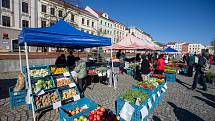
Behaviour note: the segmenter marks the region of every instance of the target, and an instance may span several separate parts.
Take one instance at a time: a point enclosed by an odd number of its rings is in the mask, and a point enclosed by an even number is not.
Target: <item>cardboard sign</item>
[[[76,84],[74,83],[70,83],[69,86],[70,87],[72,88],[76,86]]]
[[[152,108],[152,104],[150,99],[148,99],[148,103],[147,101],[149,108]]]
[[[145,106],[139,111],[141,111],[142,119],[142,121],[144,120],[144,119],[148,114],[148,110],[146,106]]]
[[[132,114],[133,114],[135,109],[127,102],[126,101],[122,108],[120,112],[120,117],[124,119],[126,121],[130,121],[132,116]]]
[[[70,73],[69,72],[65,72],[64,74],[63,72],[64,77],[66,77],[70,76]]]
[[[53,109],[57,109],[57,108],[61,107],[62,103],[61,105],[61,101],[57,101],[59,102],[53,103]]]
[[[80,95],[77,95],[73,97],[74,99],[74,101],[76,101],[80,99]]]

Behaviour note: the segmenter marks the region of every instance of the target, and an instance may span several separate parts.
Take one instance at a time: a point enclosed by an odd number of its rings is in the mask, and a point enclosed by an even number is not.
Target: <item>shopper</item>
[[[145,55],[143,55],[141,56],[142,60],[141,65],[141,71],[140,69],[141,73],[142,80],[146,80],[148,76],[148,75],[150,72],[150,65],[149,60],[147,60]]]
[[[192,77],[193,75],[193,66],[195,62],[195,57],[193,55],[189,55],[188,58],[188,77]]]
[[[210,69],[211,67],[211,66],[213,63],[213,57],[214,56],[210,55],[209,59],[210,65]]]
[[[80,92],[81,93],[81,97],[85,96],[84,95],[84,91],[85,87],[83,86],[86,86],[86,81],[87,73],[86,66],[86,62],[82,61],[83,60],[76,60],[78,61],[77,64],[77,65],[74,69],[74,70],[76,73],[77,74],[73,77],[75,80],[76,85],[77,85]]]
[[[67,65],[70,71],[72,71],[74,69],[75,65],[75,61],[76,59],[74,55],[73,56],[73,51],[71,50],[70,49],[69,54],[67,57]]]
[[[204,56],[200,55],[199,58],[198,64],[196,66],[196,72],[194,78],[194,80],[192,86],[192,90],[194,90],[196,88],[197,84],[198,83],[199,83],[203,86],[203,90],[206,91],[207,91],[206,80],[205,82],[204,73],[204,67],[206,64],[206,58]]]
[[[56,60],[55,65],[58,66],[66,66],[67,63],[66,58],[64,54],[61,54]]]
[[[154,73],[157,74],[163,74],[164,70],[165,62],[164,61],[164,57],[163,59],[164,55],[162,54],[161,54],[158,59],[156,65],[156,69]]]
[[[119,59],[120,59],[121,55],[121,50],[119,50],[116,54],[116,58]]]

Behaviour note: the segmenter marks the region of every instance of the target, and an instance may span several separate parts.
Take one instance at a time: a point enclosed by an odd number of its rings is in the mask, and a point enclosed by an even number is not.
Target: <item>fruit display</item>
[[[83,116],[78,117],[80,118],[76,118],[72,121],[89,121],[86,117],[82,115]]]
[[[128,90],[125,94],[120,97],[121,99],[127,101],[132,104],[135,104],[137,98],[140,98],[140,104],[142,104],[146,99],[149,95],[145,93],[139,92],[141,91],[133,90]]]
[[[87,105],[84,106],[79,108],[77,108],[73,110],[64,110],[64,112],[66,112],[69,116],[73,116],[87,109],[88,109]]]
[[[97,107],[97,108],[89,113],[88,116],[89,121],[101,121],[105,118],[106,112],[105,108],[101,107]]]
[[[45,93],[45,94],[40,96],[36,96],[34,99],[37,110],[38,109],[49,106],[58,101],[59,101],[58,96],[56,92],[48,92],[50,93]]]
[[[138,82],[134,85],[145,89],[149,89],[152,90],[157,87],[164,82],[164,79],[152,78],[151,78],[147,80],[142,82]]]
[[[56,83],[57,87],[58,87],[70,84],[71,83],[73,82],[68,78],[58,78],[56,81]]]
[[[73,88],[62,92],[62,96],[61,94],[63,100],[66,99],[76,96],[77,94],[76,90]]]
[[[39,79],[34,81],[37,83],[32,84],[32,92],[34,93],[39,91],[43,89],[49,89],[54,87],[53,80],[52,82],[51,78],[45,78],[43,79]]]
[[[62,74],[68,72],[68,70],[64,67],[53,67],[55,66],[51,67],[51,73],[54,74]]]
[[[48,75],[49,73],[50,72],[46,69],[33,69],[31,70],[30,71],[30,76],[35,77],[43,77]]]
[[[175,74],[176,72],[177,71],[173,68],[168,66],[165,66],[165,68],[164,72],[167,73],[171,73]]]
[[[160,79],[164,79],[166,77],[164,75],[158,74],[151,74],[150,77],[152,77]]]

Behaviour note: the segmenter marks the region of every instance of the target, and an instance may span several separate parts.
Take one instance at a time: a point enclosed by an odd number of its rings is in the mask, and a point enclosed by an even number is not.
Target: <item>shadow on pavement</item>
[[[11,79],[0,79],[0,99],[3,99],[9,97],[9,87],[15,86],[16,82],[17,79],[15,78]]]
[[[152,121],[160,121],[162,120],[158,117],[153,115],[152,119],[154,120]]]
[[[193,96],[193,97],[205,102],[206,104],[214,108],[215,108],[215,103],[211,101],[197,96]]]
[[[204,121],[204,120],[200,118],[200,117],[185,109],[181,108],[177,106],[173,103],[171,102],[169,102],[167,103],[175,109],[173,110],[175,114],[175,115],[179,121]]]
[[[198,92],[202,94],[202,96],[203,96],[210,100],[211,101],[215,102],[215,96],[211,94],[206,93],[201,91],[195,90]]]
[[[176,83],[177,82],[188,89],[190,89],[192,85],[186,83],[181,81],[178,79],[176,79]]]

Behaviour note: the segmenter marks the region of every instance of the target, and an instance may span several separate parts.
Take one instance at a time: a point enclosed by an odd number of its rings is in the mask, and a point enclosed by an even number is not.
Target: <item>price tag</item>
[[[63,72],[64,77],[66,77],[70,76],[70,73],[69,72],[65,72],[64,74]]]
[[[121,116],[124,120],[129,121],[130,121],[133,113],[135,109],[127,102],[126,101],[122,108],[120,112],[120,118]]]
[[[158,90],[157,94],[159,98],[160,96],[160,92]]]
[[[148,99],[148,104],[149,108],[152,108],[152,104],[150,99]]]
[[[165,83],[164,86],[165,89],[167,89],[167,83]]]
[[[78,74],[74,71],[71,72],[72,77],[76,77],[77,75]]]
[[[164,92],[166,92],[165,88],[160,89]]]
[[[80,95],[77,95],[73,97],[74,99],[74,101],[76,101],[80,99]]]
[[[142,121],[144,120],[144,119],[148,114],[148,110],[146,106],[145,106],[139,111],[141,111],[142,119]]]
[[[59,102],[53,103],[53,109],[57,109],[57,108],[61,107],[62,103],[61,105],[61,101],[57,101]]]
[[[152,96],[153,97],[153,101],[157,100],[156,99],[156,97],[154,93]]]
[[[42,90],[38,92],[37,93],[38,96],[45,94],[44,90]]]
[[[76,86],[76,84],[75,83],[71,83],[70,82],[69,87],[71,87],[71,88]]]

